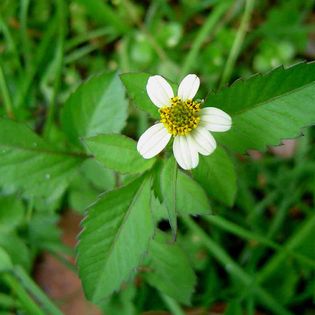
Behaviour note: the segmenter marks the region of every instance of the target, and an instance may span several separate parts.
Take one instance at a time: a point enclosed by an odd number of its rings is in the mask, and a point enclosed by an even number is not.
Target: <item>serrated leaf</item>
[[[97,160],[101,162],[106,167],[122,173],[141,173],[152,167],[156,159],[151,159],[147,160],[141,157],[136,148],[136,142],[133,140],[125,136],[117,134],[104,134],[84,140],[90,150]]]
[[[161,232],[158,232],[150,244],[149,255],[149,264],[150,272],[145,274],[147,281],[153,286],[164,293],[185,304],[190,304],[191,297],[196,283],[196,277],[192,269],[187,257],[180,247],[175,243],[171,242],[167,239],[166,235]]]
[[[137,179],[128,185],[113,191],[107,193],[94,205],[89,209],[88,214],[83,223],[83,231],[80,235],[78,249],[78,264],[80,276],[87,297],[95,303],[99,304],[114,291],[118,290],[123,282],[128,280],[132,273],[139,264],[143,255],[147,249],[154,230],[150,206],[151,186],[150,179],[141,177]]]
[[[171,156],[165,163],[162,169],[160,182],[161,184],[161,191],[164,204],[166,206],[168,213],[168,217],[173,234],[174,238],[176,237],[177,229],[177,196],[176,198],[177,192],[177,174],[178,170],[176,160]]]
[[[216,94],[210,94],[205,103],[205,106],[213,106],[221,108],[232,116],[233,124],[232,129],[228,132],[215,135],[218,140],[232,150],[242,153],[249,149],[265,150],[267,145],[276,145],[280,143],[282,139],[294,138],[300,135],[303,127],[309,126],[315,123],[315,63],[302,63],[286,69],[282,68],[278,68],[269,73],[262,76],[257,75],[245,81],[237,81],[231,87],[224,89]]]
[[[27,195],[46,197],[50,200],[56,199],[64,192],[72,176],[73,170],[85,159],[79,155],[73,155],[69,153],[56,150],[49,144],[33,132],[25,125],[10,120],[0,119],[0,185],[5,185],[6,188],[23,189]]]
[[[193,176],[201,185],[209,195],[209,196],[221,202],[230,206],[233,204],[235,197],[237,189],[236,180],[236,175],[233,163],[227,154],[222,148],[218,147],[212,155],[208,156],[200,156],[200,160],[199,164],[197,168],[193,170]]]
[[[121,131],[125,124],[127,116],[127,102],[124,95],[124,88],[118,77],[117,73],[106,73],[91,78],[84,83],[69,97],[64,106],[61,117],[62,127],[65,132],[73,143],[78,144],[81,137],[91,137],[103,133],[115,133]]]
[[[128,94],[138,108],[150,114],[154,119],[159,119],[159,113],[157,107],[153,104],[148,95],[146,89],[146,85],[150,74],[146,73],[125,73],[120,76],[122,81],[127,89]]]

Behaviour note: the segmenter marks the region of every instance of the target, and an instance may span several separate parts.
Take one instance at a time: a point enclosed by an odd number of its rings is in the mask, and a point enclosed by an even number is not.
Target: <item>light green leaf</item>
[[[176,195],[177,205],[177,209],[178,213],[189,215],[206,215],[211,213],[211,210],[207,195],[202,187],[188,175],[181,171],[178,171],[177,178]]]
[[[146,89],[146,85],[150,74],[146,73],[125,73],[120,76],[122,81],[127,89],[128,94],[138,108],[150,114],[154,119],[159,119],[159,115],[158,108],[153,104],[148,95]]]
[[[72,176],[73,170],[85,159],[82,156],[59,151],[53,148],[41,138],[33,132],[25,125],[10,120],[0,119],[0,185],[5,185],[6,188],[23,189],[28,195],[44,197],[46,196],[48,200],[53,200],[59,197],[65,190]]]
[[[69,98],[66,102],[61,116],[61,120],[63,129],[73,143],[79,144],[80,137],[90,137],[102,133],[120,132],[125,124],[127,116],[127,102],[124,95],[125,94],[123,86],[116,73],[106,73],[91,78],[81,85]]]
[[[163,206],[166,207],[170,224],[174,233],[176,233],[177,225],[177,214],[192,215],[203,215],[210,214],[211,210],[207,195],[201,186],[189,176],[178,169],[175,159],[172,157],[165,162],[162,169],[160,179],[160,186],[161,192],[159,192],[160,199],[163,201],[163,205],[159,204],[158,200],[151,200],[154,206],[153,210],[158,220],[165,217],[165,211],[163,211]]]
[[[1,196],[0,199],[0,230],[3,232],[8,232],[15,229],[17,227],[23,222],[24,216],[24,207],[22,201],[23,200],[18,199],[16,195],[12,195],[14,196]]]
[[[212,106],[219,107],[231,115],[233,120],[233,125],[231,130],[225,133],[215,134],[216,138],[223,144],[235,151],[240,152],[244,152],[249,149],[265,150],[267,145],[276,145],[280,143],[282,139],[293,138],[301,135],[301,129],[315,123],[315,63],[302,63],[286,69],[280,67],[265,75],[257,75],[245,81],[238,81],[229,88],[224,89],[216,94],[210,94],[205,103],[205,106]]]
[[[13,265],[9,255],[8,254],[1,246],[0,249],[0,273],[3,272],[8,271],[13,268]]]
[[[120,288],[121,284],[129,278],[138,266],[147,248],[154,231],[153,221],[150,207],[151,185],[150,179],[141,177],[124,187],[107,193],[93,206],[89,209],[88,214],[83,223],[83,231],[80,236],[80,241],[78,247],[78,264],[80,276],[87,297],[95,303],[100,304],[112,293]]]
[[[33,262],[29,248],[26,246],[25,241],[20,238],[13,232],[2,232],[1,230],[0,235],[0,247],[4,249],[7,254],[9,255],[10,259],[14,265],[19,265],[23,266],[24,269],[29,270],[30,270]]]
[[[218,147],[212,155],[208,156],[200,156],[200,160],[199,164],[197,168],[193,170],[193,176],[201,185],[205,189],[209,196],[226,204],[230,206],[233,204],[235,197],[237,189],[236,180],[236,175],[233,163],[227,154],[222,148]]]
[[[84,161],[80,170],[83,175],[98,189],[104,191],[106,191],[114,188],[116,177],[115,179],[115,174],[113,171],[106,168],[99,162],[94,159],[89,159],[85,161]]]
[[[178,301],[186,304],[190,304],[191,297],[196,283],[196,277],[192,269],[187,257],[180,247],[175,243],[170,243],[165,234],[161,232],[156,234],[155,239],[150,243],[149,256],[149,267],[151,272],[145,274],[147,281],[153,286],[164,293],[165,293],[172,297]]]
[[[152,167],[156,159],[151,159],[147,160],[141,157],[136,148],[136,142],[133,140],[125,136],[116,134],[107,134],[85,139],[85,141],[92,154],[94,154],[95,158],[102,163],[104,166],[119,172],[126,173],[141,173]]]
[[[162,169],[160,182],[161,184],[161,191],[164,204],[167,208],[169,221],[171,226],[174,238],[175,238],[177,231],[177,187],[176,189],[177,183],[177,174],[178,170],[177,165],[175,159],[171,156],[165,163]]]

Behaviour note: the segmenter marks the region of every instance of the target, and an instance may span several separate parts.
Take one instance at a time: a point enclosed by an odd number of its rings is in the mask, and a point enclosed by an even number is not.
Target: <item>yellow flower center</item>
[[[169,133],[175,136],[178,135],[186,135],[192,131],[193,129],[197,127],[200,121],[199,113],[200,109],[200,102],[194,101],[190,99],[183,101],[177,96],[171,99],[171,106],[164,106],[159,109],[161,119],[159,120],[162,122]]]

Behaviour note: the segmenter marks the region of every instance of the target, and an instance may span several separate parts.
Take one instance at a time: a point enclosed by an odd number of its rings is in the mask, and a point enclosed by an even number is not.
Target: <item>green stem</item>
[[[162,299],[167,307],[171,312],[174,315],[185,315],[185,313],[181,308],[179,304],[172,298],[167,295],[160,292],[160,295]]]
[[[9,28],[0,13],[0,29],[3,33],[9,51],[13,53],[12,54],[14,58],[19,75],[21,75],[22,69],[22,65],[21,65],[19,53],[15,43],[11,32]]]
[[[248,30],[250,18],[254,7],[255,1],[256,0],[246,0],[244,13],[241,19],[241,22],[234,41],[223,72],[219,86],[220,89],[225,83],[227,83],[230,79],[231,75],[236,61],[240,53],[241,49],[247,30]]]
[[[26,71],[21,82],[21,86],[15,99],[16,108],[22,107],[24,103],[33,82],[37,74],[41,68],[43,61],[47,55],[47,50],[48,50],[53,39],[56,27],[56,20],[54,16],[49,23],[49,24],[41,42],[38,47],[36,53],[34,65],[31,67],[30,71]]]
[[[194,64],[198,58],[198,54],[203,43],[205,42],[206,38],[210,36],[216,25],[226,11],[230,5],[230,2],[223,2],[215,8],[211,14],[210,13],[208,17],[202,27],[199,31],[186,58],[185,58],[183,66],[180,75],[181,78],[186,74],[192,69]]]
[[[27,32],[27,19],[30,1],[31,0],[21,0],[20,22],[20,31],[22,47],[22,50],[25,63],[27,69],[30,69],[31,65],[31,49],[29,40]]]
[[[5,110],[8,117],[9,118],[14,118],[13,105],[10,93],[9,92],[9,91],[7,83],[3,69],[2,64],[0,59],[0,89],[2,93]]]
[[[17,297],[19,300],[22,307],[23,307],[27,314],[32,315],[46,315],[32,299],[21,285],[16,279],[15,277],[10,274],[3,274],[2,278],[6,284],[13,292]]]
[[[64,45],[66,33],[65,24],[66,26],[66,8],[64,0],[57,0],[57,12],[58,30],[58,34],[59,34],[57,43],[55,59],[56,65],[56,69],[55,78],[52,96],[49,105],[48,113],[46,122],[44,130],[44,135],[47,136],[52,126],[54,121],[57,103],[57,97],[61,82],[62,71],[63,67],[64,59]]]
[[[262,303],[270,308],[275,314],[284,315],[293,315],[280,304],[266,291],[255,283],[255,280],[240,267],[225,251],[204,232],[190,217],[183,217],[184,223],[197,235],[198,235],[204,244],[217,261],[232,275],[240,281],[244,285],[249,288],[250,291],[260,299]]]
[[[257,282],[262,283],[272,275],[274,271],[280,267],[285,261],[287,257],[284,251],[279,253],[273,256],[264,267],[257,275]],[[289,250],[293,250],[302,244],[305,238],[311,233],[315,226],[315,215],[310,218],[296,234],[289,240],[285,246]]]
[[[109,42],[117,38],[117,35],[112,35],[112,30],[108,27],[103,27],[98,29],[92,30],[86,34],[86,33],[78,35],[78,36],[71,39],[65,43],[65,51],[69,51],[75,48],[76,46],[81,45],[84,43],[100,37],[107,36],[107,38],[106,42]]]
[[[46,314],[57,315],[63,315],[62,313],[55,305],[47,296],[38,286],[21,267],[17,266],[15,267],[14,268],[14,273],[15,275],[20,281],[23,285],[37,300],[47,312],[46,313]]]
[[[303,255],[297,253],[284,247],[261,235],[254,233],[243,228],[221,217],[217,216],[207,216],[203,218],[211,224],[223,229],[226,231],[238,236],[249,241],[254,240],[271,248],[280,252],[284,253],[288,256],[290,256],[311,267],[311,268],[315,269],[315,261]]]

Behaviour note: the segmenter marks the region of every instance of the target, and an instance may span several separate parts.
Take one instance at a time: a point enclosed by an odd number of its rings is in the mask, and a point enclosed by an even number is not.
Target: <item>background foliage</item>
[[[74,0],[69,1],[1,0],[0,5],[0,308],[1,314],[63,314],[62,300],[52,301],[33,279],[42,253],[49,252],[76,274],[77,270],[65,257],[75,257],[74,250],[63,244],[58,222],[69,210],[81,215],[88,209],[77,251],[79,272],[87,298],[97,304],[101,313],[127,315],[160,310],[177,314],[207,314],[211,311],[221,314],[315,314],[315,245],[315,171],[314,128],[303,128],[315,123],[315,63],[298,63],[313,60],[315,55],[314,0],[243,1],[237,0],[128,1]],[[221,107],[233,117],[233,130],[215,137],[220,146],[209,158],[201,158],[199,167],[190,174],[177,170],[173,158],[144,160],[137,154],[135,141],[158,116],[144,89],[149,73],[162,75],[176,83],[187,73],[198,73],[202,82],[198,97],[206,98],[205,105]],[[298,137],[290,154],[277,153],[268,146],[279,144],[282,139]],[[268,151],[262,154],[255,151],[241,155],[249,149]],[[230,89],[224,86],[241,77]],[[257,71],[265,74],[251,77]]]

